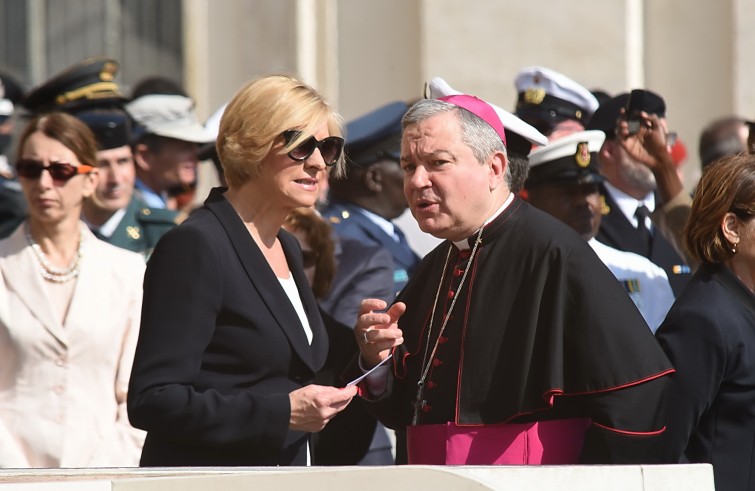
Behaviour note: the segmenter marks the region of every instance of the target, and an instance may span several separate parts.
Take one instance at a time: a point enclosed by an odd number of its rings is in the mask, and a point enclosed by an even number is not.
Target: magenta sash
[[[475,426],[458,426],[453,423],[411,426],[407,430],[408,463],[414,465],[544,465],[577,464],[582,446],[585,432],[590,424],[590,419],[565,419],[530,423]]]

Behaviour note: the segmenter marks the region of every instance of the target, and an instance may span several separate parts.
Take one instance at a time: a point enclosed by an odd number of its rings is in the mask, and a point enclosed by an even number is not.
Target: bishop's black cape
[[[417,382],[428,337],[428,326],[444,263],[451,246],[447,271],[440,292],[428,351],[432,351],[442,320],[454,297],[459,296],[440,343],[427,380],[426,401],[418,424],[434,424],[452,421],[459,425],[476,425],[583,417],[592,418],[580,460],[585,463],[639,463],[656,461],[651,450],[664,425],[659,407],[667,376],[674,371],[631,299],[585,241],[569,227],[517,198],[483,230],[482,239],[461,289],[458,285],[469,262],[471,250],[460,251],[447,241],[428,254],[399,297],[408,307],[399,322],[406,342],[394,352],[394,372],[387,394],[367,405],[387,426],[398,428],[411,424]]]

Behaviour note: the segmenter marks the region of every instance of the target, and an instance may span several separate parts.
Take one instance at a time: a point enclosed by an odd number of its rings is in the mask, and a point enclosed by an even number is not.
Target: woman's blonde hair
[[[281,152],[286,153],[317,132],[323,124],[327,124],[330,136],[343,136],[343,123],[341,117],[314,88],[291,76],[283,75],[271,75],[252,80],[240,89],[229,103],[221,119],[216,144],[217,151],[229,186],[234,187],[240,186],[258,175],[262,161],[268,155],[276,141],[284,141],[281,135],[286,130],[301,130],[301,135],[287,144]],[[342,154],[333,171],[336,176],[344,173],[344,159]]]

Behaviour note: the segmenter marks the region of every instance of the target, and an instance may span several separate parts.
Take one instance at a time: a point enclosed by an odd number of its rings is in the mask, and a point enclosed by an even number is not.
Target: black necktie
[[[647,256],[649,255],[652,241],[652,236],[646,225],[646,219],[651,215],[648,209],[644,204],[640,203],[636,210],[635,215],[638,221],[637,232],[643,247],[643,255]]]

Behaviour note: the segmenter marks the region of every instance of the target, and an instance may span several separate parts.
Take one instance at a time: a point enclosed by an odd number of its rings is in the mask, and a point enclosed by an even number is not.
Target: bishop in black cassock
[[[657,405],[665,385],[665,376],[673,370],[630,298],[588,245],[569,228],[517,197],[482,231],[480,244],[469,265],[474,236],[463,249],[445,241],[427,256],[399,298],[408,308],[399,321],[406,342],[393,352],[394,371],[387,397],[368,403],[383,422],[394,429],[411,424],[422,362],[429,335],[431,348],[435,342],[442,319],[455,295],[459,297],[433,358],[423,394],[418,425],[453,425],[470,429],[485,425],[512,424],[517,433],[531,427],[533,422],[558,420],[568,426],[557,426],[554,431],[576,433],[565,452],[576,460],[569,462],[547,460],[541,463],[653,463],[653,448],[664,427]],[[441,274],[444,278],[433,326],[428,325]],[[466,268],[470,269],[462,289],[456,289]],[[421,438],[430,441],[433,436],[423,433]],[[450,248],[450,256],[444,272],[444,262]],[[410,428],[410,460],[413,446]],[[442,428],[446,434],[457,429]],[[471,461],[455,463],[491,463]]]
[[[494,184],[479,191],[494,195],[488,203],[498,202],[480,229],[463,240],[447,240],[426,256],[398,299],[407,311],[392,306],[388,313],[402,331],[403,343],[393,348],[391,374],[386,374],[387,386],[379,389],[374,373],[359,388],[369,409],[388,427],[407,428],[409,464],[548,464],[585,463],[626,464],[657,462],[654,448],[665,427],[660,404],[667,378],[674,371],[629,296],[584,240],[569,227]],[[454,186],[465,186],[449,176],[471,172],[493,173],[485,164],[468,163],[438,136],[449,126],[436,122],[415,130],[417,155],[402,162],[408,173],[424,172],[416,181],[424,186],[421,203],[431,203],[427,211],[412,209],[432,227],[446,218],[433,215],[433,209],[453,208]],[[386,341],[394,324],[367,324],[383,314],[365,311],[355,329],[364,357],[372,345]],[[494,117],[477,98],[462,96],[445,100],[488,121]],[[501,122],[491,125],[503,139]],[[373,350],[367,359],[375,360]]]

